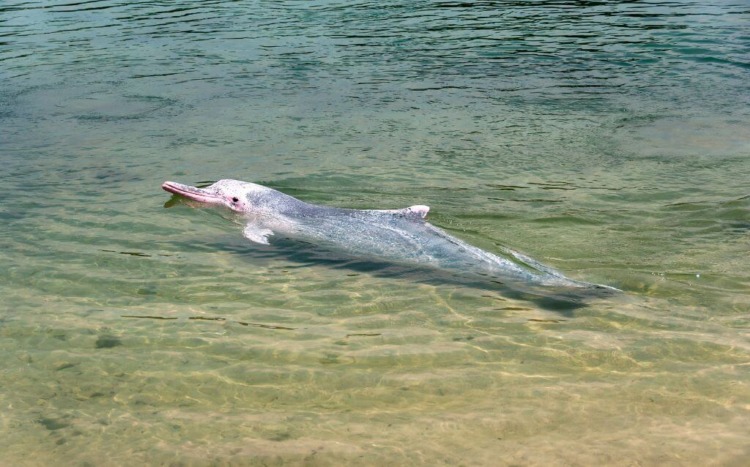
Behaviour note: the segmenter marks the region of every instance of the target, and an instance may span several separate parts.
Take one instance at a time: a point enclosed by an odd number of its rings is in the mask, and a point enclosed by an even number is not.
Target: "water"
[[[0,465],[413,464],[488,465],[744,465],[750,456],[750,261],[750,10],[745,0],[608,2],[285,2],[9,1],[0,5],[0,257],[0,440]],[[419,203],[432,206],[430,221],[486,251],[514,248],[581,280],[619,286],[625,293],[572,308],[506,295],[490,287],[449,280],[424,280],[420,273],[328,256],[312,246],[257,247],[242,239],[241,229],[215,211],[195,209],[159,190],[164,179],[194,184],[230,177],[266,184],[310,202],[353,208],[397,208]]]

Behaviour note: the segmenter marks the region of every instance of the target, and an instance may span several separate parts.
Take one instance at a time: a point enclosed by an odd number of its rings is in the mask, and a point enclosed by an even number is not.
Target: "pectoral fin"
[[[249,224],[244,228],[243,233],[244,237],[256,243],[267,245],[269,244],[268,238],[275,233],[271,229],[264,228],[251,224]]]

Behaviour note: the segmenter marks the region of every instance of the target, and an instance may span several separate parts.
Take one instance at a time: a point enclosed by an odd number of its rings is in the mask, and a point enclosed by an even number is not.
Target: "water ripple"
[[[746,0],[540,1],[477,1],[317,0],[309,1],[3,0],[0,4],[0,257],[0,352],[2,460],[10,464],[192,464],[230,463],[357,464],[487,464],[505,463],[603,465],[617,459],[624,464],[738,464],[747,457],[747,395],[750,199],[748,8]],[[249,244],[229,218],[170,199],[158,186],[169,178],[195,184],[227,177],[261,182],[313,203],[372,209],[429,203],[431,222],[488,251],[520,250],[579,279],[618,285],[627,293],[571,303],[499,285],[337,254],[291,240],[268,247]]]

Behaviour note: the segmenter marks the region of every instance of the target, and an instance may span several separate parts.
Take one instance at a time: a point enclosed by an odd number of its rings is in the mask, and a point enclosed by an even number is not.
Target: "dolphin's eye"
[[[236,203],[240,200],[236,197],[233,197],[232,200],[235,204]]]

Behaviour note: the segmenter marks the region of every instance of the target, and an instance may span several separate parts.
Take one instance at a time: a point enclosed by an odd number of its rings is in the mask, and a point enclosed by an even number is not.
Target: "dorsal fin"
[[[405,215],[413,215],[423,219],[426,217],[430,209],[429,206],[423,205],[415,205],[408,207],[399,211],[403,211]]]
[[[426,217],[428,213],[430,208],[425,205],[414,205],[409,207],[400,209],[386,210],[378,210],[373,212],[386,213],[409,218],[422,219]]]

